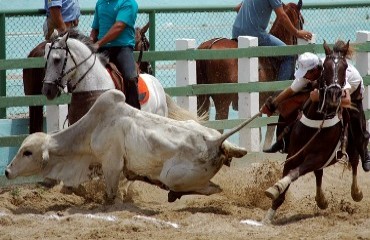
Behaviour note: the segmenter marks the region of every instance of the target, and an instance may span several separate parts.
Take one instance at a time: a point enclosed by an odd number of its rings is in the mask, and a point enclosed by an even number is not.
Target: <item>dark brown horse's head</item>
[[[149,28],[150,23],[148,22],[143,28],[137,27],[135,29],[135,51],[140,51],[140,55],[138,63],[140,70],[140,72],[145,73],[152,74],[152,68],[150,63],[148,62],[141,62],[141,58],[142,52],[147,51],[149,51],[150,45],[149,41],[145,34]]]
[[[295,28],[300,30],[303,29],[304,19],[302,15],[301,14],[302,4],[302,0],[298,0],[298,4],[293,3],[283,4],[283,8],[285,12],[294,26],[295,26]],[[282,21],[275,21],[272,27],[271,28],[270,33],[283,41],[285,44],[290,45],[295,45],[297,42],[297,38],[291,34],[288,30],[287,31],[281,22]]]
[[[327,115],[331,115],[336,114],[339,108],[341,101],[342,93],[342,89],[347,81],[345,80],[346,74],[346,70],[348,66],[346,59],[347,54],[349,46],[349,41],[345,44],[341,46],[339,51],[338,47],[333,50],[324,42],[324,46],[326,57],[323,63],[323,70],[321,78],[319,80],[319,87],[320,95],[319,112],[323,113]],[[335,44],[338,45],[338,43]]]

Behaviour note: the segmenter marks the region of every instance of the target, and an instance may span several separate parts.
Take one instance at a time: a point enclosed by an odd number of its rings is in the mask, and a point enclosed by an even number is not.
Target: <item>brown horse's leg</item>
[[[23,72],[23,79],[24,91],[25,95],[41,95],[42,83],[43,77],[44,79],[45,72],[43,68],[37,68],[39,69],[34,68],[36,69],[24,69]],[[43,130],[43,106],[30,106],[29,109],[29,132],[30,134],[36,132],[42,132]]]
[[[34,68],[32,69],[23,69],[23,79],[24,91],[25,95],[41,95],[42,87],[42,81],[45,75],[45,68]],[[43,132],[43,106],[29,106],[29,116],[30,120],[29,133],[39,132]],[[45,41],[36,46],[29,54],[28,57],[44,57],[44,52],[45,46],[47,42]]]
[[[265,191],[266,195],[273,200],[271,208],[268,211],[263,221],[263,222],[267,223],[271,223],[275,215],[277,209],[282,205],[285,200],[285,195],[291,183],[292,182],[296,180],[300,175],[300,169],[299,167],[289,171],[289,167],[288,169],[286,164],[284,167],[283,176],[283,178],[281,179],[271,187]],[[285,172],[289,172],[288,174]]]
[[[328,207],[328,203],[322,190],[322,182],[323,170],[321,169],[314,171],[314,172],[316,179],[316,193],[315,200],[317,204],[317,206],[321,209],[325,209]]]
[[[228,119],[229,109],[229,107],[231,103],[231,97],[228,95],[223,94],[219,94],[217,95],[213,95],[212,98],[214,102],[216,113],[215,119],[218,120]]]
[[[357,156],[351,156],[351,154],[349,154],[349,160],[351,164],[352,172],[352,179],[351,192],[351,196],[354,201],[359,202],[363,199],[363,194],[361,190],[358,185],[357,178],[357,172],[359,160],[359,157],[357,153]]]

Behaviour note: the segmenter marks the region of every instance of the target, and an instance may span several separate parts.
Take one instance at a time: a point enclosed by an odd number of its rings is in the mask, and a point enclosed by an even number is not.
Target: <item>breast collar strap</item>
[[[313,128],[320,128],[321,123],[322,125],[323,120],[316,120],[308,119],[303,113],[302,116],[300,120],[300,122],[306,126]],[[326,128],[331,127],[340,122],[338,115],[335,115],[334,117],[330,119],[326,119],[323,124],[322,127],[322,128]]]

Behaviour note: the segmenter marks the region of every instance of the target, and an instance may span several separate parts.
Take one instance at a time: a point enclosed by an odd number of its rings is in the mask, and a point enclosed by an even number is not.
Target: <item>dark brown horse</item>
[[[44,79],[45,72],[45,68],[34,68],[30,69],[23,69],[23,82],[25,95],[41,95],[42,84],[42,80]],[[151,66],[149,62],[141,62],[142,51],[148,51],[150,46],[148,40],[145,35],[149,27],[149,22],[143,28],[135,27],[136,32],[135,41],[136,39],[135,51],[140,51],[140,54],[138,64],[141,72],[151,74],[152,70]],[[43,132],[43,106],[30,106],[29,109],[29,133],[39,132]],[[47,42],[45,41],[36,46],[29,54],[28,57],[44,57],[44,52],[45,46]]]
[[[264,221],[271,222],[277,210],[285,200],[285,195],[291,183],[307,173],[314,171],[316,179],[316,188],[317,188],[315,200],[319,208],[323,209],[327,208],[328,204],[321,187],[322,183],[323,169],[324,168],[337,162],[347,155],[342,151],[346,145],[345,139],[348,120],[348,117],[343,117],[343,123],[339,118],[341,109],[340,106],[342,94],[342,88],[345,83],[347,64],[345,56],[349,47],[349,41],[343,52],[333,52],[324,42],[324,47],[326,56],[323,66],[324,69],[322,75],[318,80],[319,102],[313,102],[310,101],[304,109],[301,118],[294,124],[290,138],[290,144],[288,150],[287,160],[285,161],[282,178],[265,192],[267,196],[273,200],[272,206],[268,211]],[[349,145],[347,150],[348,156],[348,160],[352,168],[353,179],[351,190],[351,195],[354,201],[361,201],[363,195],[357,184],[357,168],[359,160],[359,156],[353,145],[353,140],[349,139]]]
[[[200,60],[196,62],[197,76],[197,84],[238,83],[238,59],[224,59],[222,60]],[[215,120],[228,119],[229,107],[231,103],[234,110],[238,110],[238,96],[237,92],[232,94],[221,94],[199,95],[197,99],[198,109],[198,113],[202,115],[209,112],[210,102],[210,96],[214,103],[216,111]],[[280,65],[279,58],[259,58],[259,81],[269,81],[276,80],[278,71]],[[202,43],[197,49],[224,49],[237,48],[238,44],[236,41],[225,38],[215,38]],[[290,3],[283,6],[284,10],[294,25],[298,29],[302,29],[303,19],[300,12],[302,5],[302,0],[299,0],[298,4]],[[270,31],[270,33],[280,39],[288,45],[293,45],[297,44],[297,39],[285,29],[283,25],[276,19]],[[260,102],[263,102],[272,93],[260,93]]]

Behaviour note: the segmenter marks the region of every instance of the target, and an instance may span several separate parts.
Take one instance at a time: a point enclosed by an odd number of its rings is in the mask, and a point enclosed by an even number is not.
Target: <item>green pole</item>
[[[155,32],[156,25],[155,20],[155,11],[151,11],[149,14],[149,23],[150,21],[149,33],[150,51],[155,51]],[[151,62],[153,73],[154,77],[155,76],[156,68],[155,61],[154,61],[152,62]]]
[[[6,50],[5,31],[5,14],[3,13],[1,14],[0,15],[0,59],[5,59],[6,57]],[[6,70],[1,70],[0,73],[0,96],[6,96]],[[6,108],[0,108],[0,118],[6,118]]]

